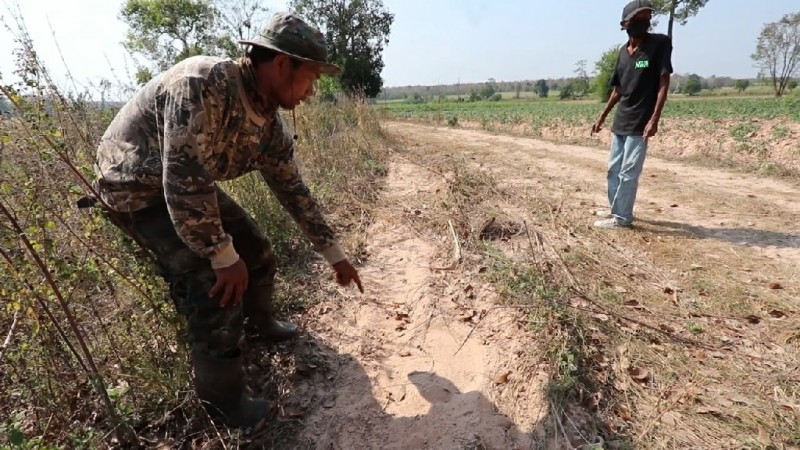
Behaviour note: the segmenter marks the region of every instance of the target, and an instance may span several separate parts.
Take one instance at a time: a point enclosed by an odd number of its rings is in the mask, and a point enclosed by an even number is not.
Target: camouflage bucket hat
[[[321,68],[321,73],[335,75],[341,73],[341,68],[327,61],[326,40],[320,31],[292,13],[284,12],[279,12],[272,17],[269,24],[259,36],[251,40],[240,40],[239,43],[268,48],[300,60],[318,64]]]

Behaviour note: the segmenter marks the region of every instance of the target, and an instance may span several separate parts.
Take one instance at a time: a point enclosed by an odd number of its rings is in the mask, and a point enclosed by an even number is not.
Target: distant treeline
[[[491,85],[496,92],[538,92],[537,85],[541,86],[543,81],[551,91],[559,91],[562,87],[578,81],[577,77],[565,77],[556,79],[509,81],[499,81],[492,79],[479,83],[467,83],[427,86],[407,86],[385,87],[381,93],[379,99],[391,100],[420,98],[433,99],[443,96],[456,96],[460,95],[468,99],[473,92],[479,93],[486,88],[487,84]],[[702,88],[710,90],[724,88],[734,88],[738,79],[731,77],[712,76],[708,77],[699,77]],[[684,83],[691,77],[696,76],[691,74],[673,74],[671,83],[673,90],[679,90]],[[754,78],[745,79],[750,86],[760,84],[761,80]]]

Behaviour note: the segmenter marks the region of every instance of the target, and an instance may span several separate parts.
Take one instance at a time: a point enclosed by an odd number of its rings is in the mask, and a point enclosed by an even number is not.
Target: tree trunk
[[[668,33],[667,33],[669,38],[672,39],[673,33],[673,29],[675,13],[676,5],[678,1],[679,0],[673,0],[670,4],[669,18],[668,25]]]

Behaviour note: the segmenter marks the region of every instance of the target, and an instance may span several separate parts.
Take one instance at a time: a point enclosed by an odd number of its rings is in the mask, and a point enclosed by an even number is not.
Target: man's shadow
[[[338,352],[309,332],[291,347],[285,347],[281,355],[265,353],[260,358],[257,352],[250,363],[257,367],[250,385],[259,385],[258,375],[272,372],[260,393],[276,400],[279,405],[269,420],[240,443],[242,448],[275,449],[496,449],[570,449],[598,442],[597,433],[584,430],[568,430],[573,419],[565,417],[555,418],[552,411],[547,411],[539,421],[528,429],[522,429],[499,411],[497,405],[479,391],[463,392],[453,383],[433,370],[397,374],[395,387],[404,386],[405,394],[399,398],[387,398],[370,378],[360,361],[350,355]],[[408,401],[416,395],[430,405],[424,413],[403,417],[386,412],[389,403]],[[288,364],[292,366],[276,384],[274,364]],[[261,344],[253,343],[250,352],[257,351]],[[555,425],[561,421],[562,429]]]
[[[723,227],[719,228],[711,228],[678,222],[642,219],[636,220],[660,228],[656,233],[695,239],[714,239],[738,245],[763,247],[770,246],[782,249],[800,249],[800,234],[784,232],[778,232],[748,228]]]

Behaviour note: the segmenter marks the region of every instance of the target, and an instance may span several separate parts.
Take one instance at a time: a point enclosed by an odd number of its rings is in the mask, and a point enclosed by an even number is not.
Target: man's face
[[[293,109],[303,101],[310,97],[314,94],[314,83],[319,79],[321,74],[319,66],[312,63],[299,62],[283,54],[278,54],[274,61],[275,69],[269,82],[271,90],[280,107],[287,109]]]

